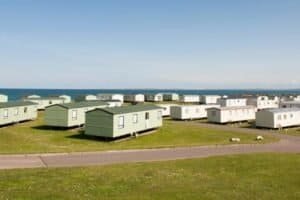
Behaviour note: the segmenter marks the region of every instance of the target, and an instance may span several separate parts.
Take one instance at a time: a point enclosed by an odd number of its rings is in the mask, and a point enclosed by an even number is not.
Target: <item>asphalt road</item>
[[[300,153],[300,137],[276,134],[280,139],[280,141],[275,143],[261,144],[245,144],[223,145],[204,146],[196,147],[171,148],[163,149],[152,149],[130,150],[95,152],[69,153],[45,154],[12,155],[0,155],[0,169],[34,168],[70,167],[84,166],[101,165],[117,164],[139,162],[146,162],[159,161],[183,159],[196,158],[200,158],[219,155],[230,155],[237,154],[258,153],[275,152],[294,153]],[[271,134],[266,131],[259,130],[216,125],[206,124],[199,124],[199,126],[208,126],[212,128],[220,128],[235,131],[242,131],[246,133],[251,133],[257,135],[266,135]]]

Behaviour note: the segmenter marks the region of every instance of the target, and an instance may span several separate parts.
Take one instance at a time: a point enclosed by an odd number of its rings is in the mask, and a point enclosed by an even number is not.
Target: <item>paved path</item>
[[[276,134],[280,139],[280,141],[276,143],[262,144],[253,144],[219,145],[195,147],[174,148],[158,149],[129,150],[97,152],[75,153],[40,154],[20,155],[0,155],[0,169],[31,168],[63,167],[87,166],[96,165],[104,165],[120,163],[145,162],[182,159],[195,158],[200,158],[218,155],[227,155],[264,152],[281,152],[300,153],[300,137]],[[199,126],[209,126],[209,127],[226,129],[234,131],[241,131],[249,133],[266,135],[270,134],[265,131],[252,129],[239,128],[224,126],[205,124],[199,124]]]

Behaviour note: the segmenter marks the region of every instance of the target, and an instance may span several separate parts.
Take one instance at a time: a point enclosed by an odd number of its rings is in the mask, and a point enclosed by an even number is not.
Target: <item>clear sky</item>
[[[178,88],[203,89],[246,88],[300,88],[300,0],[293,0],[177,0],[88,0],[34,0],[0,0],[0,67],[1,71],[0,87],[19,88]]]

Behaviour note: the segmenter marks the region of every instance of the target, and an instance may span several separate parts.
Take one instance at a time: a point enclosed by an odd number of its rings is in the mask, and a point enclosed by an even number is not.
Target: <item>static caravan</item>
[[[162,110],[162,115],[163,117],[167,117],[171,115],[171,107],[173,106],[177,106],[177,104],[158,104],[156,105],[160,107],[164,110]]]
[[[201,95],[200,98],[200,103],[205,104],[216,104],[218,103],[218,99],[219,99],[222,97],[218,95]]]
[[[41,97],[35,98],[37,97],[30,97],[32,98],[28,98],[22,99],[27,102],[32,102],[38,104],[38,110],[44,110],[47,106],[59,104],[63,104],[65,100],[64,98],[58,97]]]
[[[122,102],[123,104],[124,100],[124,95],[122,94],[98,94],[97,97],[98,100],[104,100],[102,101],[109,100],[118,100]]]
[[[48,96],[51,98],[60,98],[64,99],[63,103],[71,103],[72,101],[72,100],[71,96],[67,95],[57,95],[55,96]]]
[[[0,94],[0,103],[3,103],[8,101],[8,96],[3,94]]]
[[[117,100],[104,100],[103,102],[107,103],[108,105],[108,107],[119,107],[123,105],[123,103],[121,101]]]
[[[300,101],[300,95],[295,96],[291,95],[289,96],[283,96],[279,99],[282,101]]]
[[[62,98],[64,99],[64,103],[71,103],[72,101],[72,100],[71,96],[67,95],[61,95],[57,97]]]
[[[156,94],[146,94],[145,96],[145,100],[149,102],[159,102],[163,101],[163,95],[162,93],[158,93]]]
[[[33,95],[29,95],[24,98],[41,98],[41,96],[34,94]]]
[[[144,94],[126,94],[128,95],[124,95],[124,101],[127,102],[136,103],[143,102],[145,101],[145,97]]]
[[[163,101],[179,101],[179,95],[176,93],[164,93],[163,96]]]
[[[256,114],[256,126],[259,127],[272,128],[276,129],[281,128],[293,126],[300,126],[300,108],[278,108],[274,109],[269,109],[258,111]]]
[[[97,100],[97,96],[95,95],[90,94],[88,95],[81,95],[76,97],[75,100],[76,102],[87,101],[96,101]]]
[[[272,98],[272,99],[267,96],[258,96],[260,97],[250,98],[248,99],[247,104],[250,105],[255,106],[258,110],[265,109],[274,108],[278,108],[279,106],[279,98],[277,97]]]
[[[300,101],[300,95],[298,95],[294,97],[293,100],[294,101]]]
[[[5,125],[20,122],[26,121],[33,120],[37,118],[37,105],[36,103],[28,102],[8,102],[6,103],[0,103],[0,125]]]
[[[222,98],[218,99],[218,104],[222,105],[220,106],[223,107],[236,107],[247,106],[247,99],[245,98]]]
[[[181,95],[179,98],[180,102],[187,103],[199,103],[200,101],[200,96],[198,95]]]
[[[283,101],[285,102],[281,102],[280,105],[281,108],[300,108],[300,101]]]
[[[115,138],[128,135],[132,135],[141,132],[157,128],[162,126],[162,109],[154,105],[137,105],[133,106],[126,106],[111,108],[97,109],[87,112],[86,117],[85,134],[90,135],[103,137],[110,138]]]
[[[300,101],[300,95],[295,95],[297,96],[291,95],[289,96],[287,95],[283,96],[280,97],[280,102],[291,101]]]
[[[73,127],[77,127],[83,125],[85,122],[85,113],[88,111],[98,108],[103,108],[108,106],[109,105],[102,101],[83,101],[85,102],[80,102],[64,104],[53,105],[46,108],[45,113],[45,125],[49,126],[58,127],[68,128]]]
[[[181,105],[173,106],[172,105],[170,114],[172,119],[184,120],[188,120],[197,119],[207,118],[207,109],[210,108],[216,108],[220,107],[219,105],[215,104],[211,104],[209,105]]]
[[[293,101],[293,98],[289,96],[281,96],[280,98],[280,102],[287,101]]]
[[[211,108],[207,109],[208,116],[208,120],[209,122],[218,123],[224,123],[239,122],[253,120],[255,119],[256,107],[252,106],[241,106],[237,107],[229,107]]]

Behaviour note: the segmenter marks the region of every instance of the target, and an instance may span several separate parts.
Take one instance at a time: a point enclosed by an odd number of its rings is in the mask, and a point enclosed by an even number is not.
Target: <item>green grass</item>
[[[296,136],[300,136],[300,128],[298,127],[293,127],[291,128],[286,128],[282,130],[276,131],[277,132],[283,134],[293,135]]]
[[[251,200],[255,199],[264,200],[300,199],[300,174],[299,170],[300,162],[300,154],[250,154],[248,155],[239,155],[186,160],[173,161],[149,163],[127,164],[97,167],[73,168],[47,169],[13,170],[0,171],[0,199],[13,200],[23,199],[41,200],[53,199],[76,200],[82,199],[97,200],[117,199],[130,200],[151,200],[149,199],[161,200],[187,199],[194,200],[198,199],[229,200]]]
[[[40,113],[39,118],[35,121],[18,124],[13,126],[9,126],[0,128],[0,154],[25,153],[63,152],[86,151],[116,150],[123,149],[150,148],[170,147],[220,144],[229,144],[229,138],[233,137],[237,137],[241,138],[241,143],[257,143],[255,140],[255,135],[204,128],[188,123],[183,123],[166,120],[164,122],[164,126],[156,132],[152,134],[121,142],[107,142],[95,137],[85,136],[77,130],[61,130],[47,129],[43,127],[43,113]],[[270,142],[278,140],[273,137],[265,137],[264,142]]]

